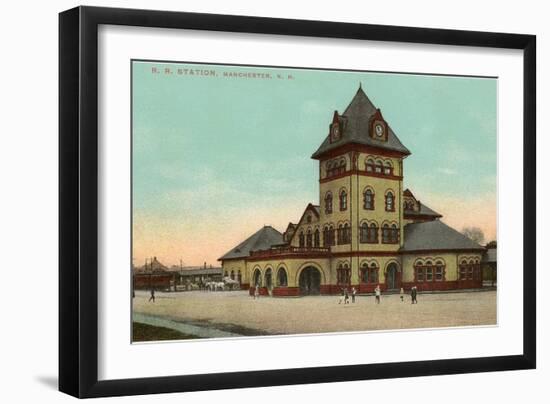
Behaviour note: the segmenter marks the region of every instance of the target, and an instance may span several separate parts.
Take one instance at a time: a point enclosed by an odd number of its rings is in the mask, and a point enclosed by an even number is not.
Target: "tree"
[[[473,226],[471,227],[467,227],[463,228],[462,233],[462,234],[479,244],[482,244],[484,241],[484,234],[482,230],[478,227]]]

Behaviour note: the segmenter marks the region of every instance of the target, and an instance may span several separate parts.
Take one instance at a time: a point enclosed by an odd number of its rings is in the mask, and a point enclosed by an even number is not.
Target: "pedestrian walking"
[[[344,300],[344,290],[345,289],[341,288],[340,296],[339,299],[338,304],[342,304],[342,303]]]
[[[155,300],[155,292],[153,288],[152,288],[150,292],[150,297],[148,301],[150,302],[152,300],[154,304]]]
[[[259,285],[256,285],[255,287],[254,294],[254,298],[255,300],[259,298]]]
[[[344,304],[349,304],[349,294],[347,288],[344,288]]]
[[[411,289],[411,304],[417,304],[417,290],[416,286],[413,286]]]
[[[401,302],[404,302],[404,290],[402,286],[400,289],[400,298]]]
[[[352,303],[355,303],[356,290],[354,286],[352,289],[352,294],[351,292],[352,298]]]
[[[378,284],[375,289],[375,300],[377,304],[380,304],[381,294],[380,286]]]

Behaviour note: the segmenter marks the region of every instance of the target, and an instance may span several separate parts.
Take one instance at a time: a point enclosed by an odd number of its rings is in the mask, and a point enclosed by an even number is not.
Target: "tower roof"
[[[342,115],[338,115],[338,120],[342,129],[340,139],[336,140],[331,143],[329,134],[318,149],[311,157],[317,159],[327,152],[347,144],[355,143],[398,152],[408,156],[411,152],[403,145],[389,125],[387,141],[382,141],[374,139],[369,135],[369,129],[372,117],[380,111],[373,104],[360,86],[352,100]]]

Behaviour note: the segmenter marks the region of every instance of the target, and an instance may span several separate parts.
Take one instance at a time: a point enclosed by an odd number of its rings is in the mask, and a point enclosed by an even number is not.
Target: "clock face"
[[[335,139],[335,140],[339,138],[339,127],[337,126],[336,125],[333,129],[333,139]]]
[[[378,137],[382,137],[384,133],[384,129],[382,125],[383,124],[376,124],[375,127],[375,135]]]

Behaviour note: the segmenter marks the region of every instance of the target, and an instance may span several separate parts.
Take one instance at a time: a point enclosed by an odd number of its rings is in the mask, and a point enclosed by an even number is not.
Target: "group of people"
[[[353,286],[350,293],[347,288],[342,288],[338,304],[349,304],[349,297],[351,293],[352,303],[355,303],[355,299],[357,291]]]
[[[339,304],[349,304],[349,298],[350,292],[348,292],[348,288],[345,287],[341,289],[340,297],[338,303]],[[381,290],[380,285],[377,285],[374,290],[375,299],[375,303],[380,305],[381,299]],[[417,297],[417,287],[413,286],[410,293],[411,299],[411,304],[418,304]],[[356,293],[357,295],[357,290],[352,286],[351,291],[352,303],[355,303]],[[400,289],[400,298],[401,302],[404,302],[404,296],[405,292],[402,286]]]

